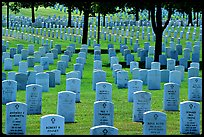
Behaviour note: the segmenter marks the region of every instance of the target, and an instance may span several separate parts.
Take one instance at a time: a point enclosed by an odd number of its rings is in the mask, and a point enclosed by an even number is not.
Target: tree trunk
[[[139,10],[140,9],[136,8],[136,12],[135,17],[137,22],[139,19]]]
[[[162,5],[158,4],[156,14],[156,20],[157,24],[156,28],[157,30],[155,34],[156,36],[155,49],[156,53],[155,51],[154,61],[156,62],[159,62],[159,55],[163,54],[162,53],[162,31],[163,33],[162,28],[162,13],[161,6]]]
[[[103,14],[103,26],[105,26],[105,18],[106,14]]]
[[[68,27],[71,27],[71,7],[68,7],[68,11],[67,9],[68,13]]]
[[[9,29],[9,2],[6,2],[7,6],[7,29]]]
[[[82,44],[87,44],[88,28],[88,23],[89,13],[86,9],[84,12],[84,22],[83,33]]]
[[[190,23],[192,27],[193,24],[192,21],[192,13],[191,10],[188,14],[188,27]]]
[[[197,12],[196,22],[197,26],[199,25],[198,22],[198,18],[199,12]]]
[[[35,23],[35,19],[34,6],[34,2],[32,2],[31,5],[32,18],[32,23]]]
[[[98,33],[97,42],[99,45],[100,33],[100,12],[98,12]]]
[[[197,19],[196,18],[196,12],[194,10],[193,14],[194,14],[193,20]]]
[[[149,9],[148,12],[148,21],[150,21],[150,16],[151,18],[150,14],[151,14]]]

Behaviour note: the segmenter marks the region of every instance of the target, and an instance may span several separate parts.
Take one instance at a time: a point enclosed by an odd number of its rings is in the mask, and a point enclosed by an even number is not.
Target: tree
[[[95,2],[85,1],[76,1],[72,4],[74,4],[74,6],[78,8],[81,13],[83,10],[84,18],[84,22],[83,31],[82,44],[87,44],[88,28],[88,24],[89,14],[91,14],[93,9],[94,3]]]
[[[74,1],[70,2],[72,1],[61,1],[63,2],[59,2],[59,4],[62,4],[69,9],[67,9],[68,15],[68,22],[67,27],[71,27],[71,14],[75,8],[76,3]]]
[[[7,6],[7,29],[9,29],[9,10],[10,8],[9,1],[5,2],[4,3],[3,1],[2,6],[5,5]]]

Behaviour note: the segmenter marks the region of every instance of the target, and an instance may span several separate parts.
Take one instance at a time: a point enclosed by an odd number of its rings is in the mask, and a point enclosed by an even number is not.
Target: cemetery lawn
[[[65,135],[80,135],[84,134],[89,135],[89,131],[93,124],[93,110],[96,93],[92,89],[92,81],[93,59],[93,54],[87,54],[87,62],[84,67],[83,76],[81,83],[81,90],[80,97],[81,103],[76,103],[75,123],[65,123]],[[142,135],[142,123],[138,122],[132,122],[132,112],[133,103],[128,102],[128,89],[118,89],[116,85],[112,76],[112,72],[108,66],[108,54],[102,54],[103,69],[106,73],[106,78],[108,82],[112,83],[112,89],[113,87],[112,96],[112,101],[114,104],[114,127],[119,128],[119,135]],[[26,134],[31,135],[40,135],[40,117],[49,114],[57,114],[57,104],[58,92],[65,91],[66,87],[66,75],[61,75],[61,84],[56,86],[55,88],[50,88],[50,92],[42,92],[42,114],[38,115],[27,115]],[[148,90],[146,85],[143,86],[143,90],[152,93],[151,110],[165,112],[167,115],[167,135],[176,135],[180,134],[180,115],[179,111],[163,111],[163,95],[164,83],[161,83],[161,90]],[[185,71],[185,80],[181,83],[180,92],[180,102],[187,101],[188,92],[187,73]],[[28,42],[11,38],[7,38],[3,36],[3,39],[8,39],[12,48],[18,43],[20,43],[26,46],[29,44]],[[25,90],[17,91],[17,101],[25,103],[26,101],[26,94]],[[66,73],[73,71],[76,61],[77,53],[75,53],[71,59],[71,62],[69,62],[69,66],[66,70]],[[2,130],[5,134],[5,126],[6,106],[2,104]],[[201,121],[200,125],[201,135],[202,133],[202,102],[200,102],[200,115]],[[57,59],[55,59],[54,64],[50,64],[49,69],[50,70],[56,69]],[[128,68],[123,68],[129,72],[129,79],[132,79],[131,75]],[[18,71],[18,67],[13,65],[13,71]],[[202,71],[201,69],[198,76],[202,77]],[[41,45],[35,44],[38,48]],[[117,56],[122,56],[120,52]],[[30,68],[27,70],[32,70],[35,68]],[[2,63],[2,71],[4,65]],[[40,63],[35,63],[36,66]],[[57,56],[60,58],[61,54]],[[8,75],[8,71],[3,71],[6,72]]]
[[[83,77],[81,80],[81,86],[80,97],[81,103],[76,103],[75,123],[65,123],[65,135],[90,135],[90,129],[93,125],[93,114],[94,104],[96,93],[92,89],[92,83],[93,61],[94,57],[92,53],[87,54],[86,64],[84,66]],[[143,127],[142,123],[138,122],[132,122],[132,113],[133,103],[128,102],[128,89],[118,89],[116,84],[114,84],[114,80],[112,76],[112,72],[109,66],[108,59],[108,54],[101,54],[103,69],[106,73],[106,81],[112,84],[112,101],[114,105],[114,127],[118,128],[119,135],[142,135],[142,131]],[[42,92],[42,114],[36,115],[27,115],[26,131],[26,135],[40,135],[40,118],[48,114],[57,114],[57,106],[58,92],[66,90],[66,75],[61,75],[61,84],[56,86],[55,88],[50,88],[49,92]],[[155,111],[159,111],[163,112],[167,114],[167,135],[180,135],[180,111],[163,111],[163,100],[164,84],[166,83],[161,83],[161,90],[148,90],[146,85],[143,85],[143,91],[151,92],[152,96],[151,105],[151,110]],[[35,51],[39,51],[40,44],[29,42],[15,38],[2,36],[5,41],[9,41],[9,48],[16,47],[16,44],[20,44],[24,45],[24,48],[27,49],[28,44],[35,44]],[[185,76],[184,80],[181,84],[180,91],[180,102],[187,101],[188,99],[188,74],[186,71],[184,75]],[[52,16],[55,14],[58,16],[68,16],[63,12],[49,8],[45,9],[40,7],[36,12],[36,18],[38,15],[47,17],[48,15]],[[76,44],[76,48],[80,49],[81,44],[77,42],[60,40],[55,38],[45,37],[45,39],[53,40],[53,45],[58,44],[62,44],[62,50],[65,50],[68,45],[72,43]],[[107,49],[109,43],[114,44],[114,47],[117,51],[119,48],[119,42],[113,42],[113,36],[110,43],[107,39],[105,42],[102,37],[100,41],[101,49]],[[26,103],[26,94],[25,90],[18,90],[17,93],[16,101]],[[74,65],[78,56],[77,53],[74,53],[68,68],[66,68],[66,73],[74,70]],[[2,105],[2,132],[5,133],[6,109],[6,105]],[[19,16],[22,15],[30,17],[31,15],[30,9],[22,9],[20,13],[16,14]],[[59,60],[61,55],[59,54],[57,59],[54,60],[54,64],[49,64],[49,71],[56,69],[57,65],[57,61]],[[202,135],[202,102],[198,102],[200,103],[200,132]],[[183,39],[181,39],[181,44],[184,48],[186,44],[185,36],[188,28],[185,28]],[[144,47],[144,42],[147,42],[147,35],[143,41],[140,36],[139,41],[140,47]],[[117,53],[117,58],[118,56],[120,62],[124,62],[124,58],[121,53]],[[6,15],[6,6],[2,6],[2,14]],[[133,79],[128,68],[122,68],[128,71],[129,76],[129,80]],[[152,41],[152,34],[149,41],[151,46],[154,46],[155,42]],[[200,46],[200,57],[200,61],[202,61],[202,46]],[[139,61],[139,57],[137,57],[137,53],[132,53],[135,57],[135,61]],[[13,65],[13,71],[18,72],[18,67]],[[3,71],[4,65],[2,63],[2,71],[8,75],[8,71]],[[134,48],[128,42],[127,44],[131,50]],[[202,77],[202,69],[199,72],[199,77]],[[168,37],[168,43],[173,35],[171,32],[171,37]],[[34,67],[29,67],[28,70],[34,70]],[[189,39],[191,42],[192,36],[190,34]],[[93,40],[96,38],[92,38],[91,45],[93,45]],[[93,49],[94,46],[89,46],[89,49]],[[122,38],[122,44],[124,41],[124,35]],[[193,31],[193,27],[191,27],[191,34]],[[179,60],[182,56],[184,55],[179,55]],[[41,63],[35,63],[35,65],[39,65]],[[199,31],[199,27],[197,27],[197,32]],[[40,43],[42,37],[40,34]],[[134,44],[136,38],[133,38]],[[174,39],[175,43],[177,42],[177,39]],[[166,47],[169,47],[169,44],[166,44]],[[198,35],[196,35],[196,39],[198,39]],[[141,28],[140,29],[140,34],[141,36]],[[192,42],[192,46],[195,44]],[[6,52],[9,52],[8,48]]]

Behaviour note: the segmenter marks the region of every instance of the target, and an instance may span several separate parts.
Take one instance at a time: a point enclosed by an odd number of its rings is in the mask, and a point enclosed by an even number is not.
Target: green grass
[[[93,112],[94,104],[96,93],[92,89],[92,81],[93,59],[93,54],[88,53],[86,63],[84,67],[83,76],[81,80],[81,90],[80,97],[81,103],[76,103],[75,123],[65,123],[65,135],[90,135],[90,129],[93,125]],[[116,84],[114,84],[114,80],[112,76],[112,72],[108,66],[108,54],[102,54],[103,69],[106,73],[106,81],[112,83],[112,101],[114,104],[114,127],[118,128],[119,132],[119,135],[141,135],[143,128],[141,122],[132,122],[132,111],[133,103],[128,102],[128,89],[118,89]],[[27,115],[26,132],[27,135],[40,135],[40,117],[49,114],[57,114],[57,104],[58,92],[66,90],[66,75],[61,75],[61,84],[56,86],[55,88],[50,88],[49,92],[42,92],[42,114],[36,115]],[[167,116],[167,135],[180,135],[180,111],[163,111],[163,101],[164,83],[161,83],[161,90],[148,90],[146,85],[143,86],[143,90],[152,93],[151,110],[166,112]],[[185,76],[184,81],[181,82],[180,95],[180,102],[187,101],[188,99],[188,78],[187,71],[184,76]],[[46,10],[40,8],[36,13],[36,16],[40,15],[43,16],[52,16],[55,14],[62,17],[66,13],[55,10],[49,8]],[[22,40],[9,37],[2,36],[2,39],[10,41],[9,47],[16,47],[17,43],[23,44],[25,49],[27,49],[27,45],[33,43]],[[65,41],[58,39],[54,38],[54,44],[62,44],[63,51],[71,43],[75,43],[78,50],[82,46],[78,42],[68,41],[70,40]],[[113,42],[113,37],[111,42],[106,41],[102,38],[100,41],[101,45],[101,49],[107,49],[108,43],[113,43],[115,48],[115,49],[119,49],[119,42]],[[71,59],[71,62],[69,62],[69,66],[66,70],[66,74],[67,73],[74,70],[74,65],[78,56],[76,52]],[[17,101],[25,103],[26,94],[25,90],[17,91]],[[6,105],[2,105],[2,132],[5,133],[6,107]],[[30,17],[30,9],[22,9],[18,15],[24,15]],[[200,132],[202,135],[202,102],[200,102]],[[54,64],[49,65],[49,71],[57,68],[57,59],[54,59]],[[142,48],[147,39],[145,36],[145,40],[141,40],[141,32],[140,34],[139,43]],[[124,57],[122,57],[121,53],[116,54],[120,61],[124,62]],[[185,32],[184,34],[184,39],[181,40],[181,44],[185,47]],[[35,43],[35,50],[38,50],[41,45]],[[129,79],[132,79],[131,75],[128,68],[124,68],[124,70],[127,70],[129,74]],[[18,67],[13,65],[13,71],[18,71]],[[5,6],[2,9],[2,13],[6,14]],[[153,42],[151,37],[150,45],[152,46],[156,43]],[[135,56],[135,60],[138,61],[137,53],[133,53]],[[202,77],[202,70],[199,70],[199,77]],[[201,47],[200,60],[202,60],[202,45]],[[131,50],[133,47],[128,44],[127,44]],[[173,35],[171,32],[171,37],[168,38],[168,42]],[[27,70],[32,70],[35,69],[31,67]],[[88,49],[94,49],[91,45]],[[200,30],[197,26],[197,32]],[[3,70],[4,64],[2,64],[2,70]],[[3,71],[4,72],[8,74],[8,71]],[[193,32],[193,28],[191,28],[191,32]],[[35,65],[39,65],[39,63],[35,63]],[[59,60],[61,55],[58,55]],[[135,43],[135,36],[133,40]],[[192,36],[190,35],[190,41]],[[193,41],[192,45],[195,43]],[[52,38],[48,38],[49,40]],[[175,39],[175,43],[177,42]],[[167,43],[167,47],[169,46]]]

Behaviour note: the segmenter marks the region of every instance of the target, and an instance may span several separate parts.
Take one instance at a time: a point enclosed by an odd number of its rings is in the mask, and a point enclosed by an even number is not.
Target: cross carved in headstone
[[[191,110],[193,106],[193,105],[194,104],[190,104],[189,106]]]
[[[104,109],[106,107],[106,103],[104,103],[103,105]]]
[[[105,129],[102,131],[104,134],[105,135],[107,135],[108,131],[109,130]]]
[[[15,108],[18,109],[19,107],[18,103],[17,105],[16,103]]]
[[[198,79],[195,79],[196,84],[198,81]]]
[[[51,121],[53,125],[55,121],[55,118],[52,118]]]
[[[156,119],[157,121],[158,116],[156,113],[154,116],[155,121]]]

